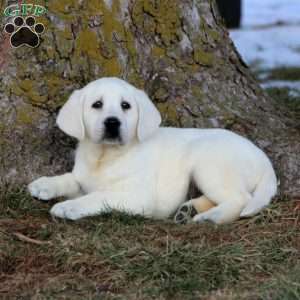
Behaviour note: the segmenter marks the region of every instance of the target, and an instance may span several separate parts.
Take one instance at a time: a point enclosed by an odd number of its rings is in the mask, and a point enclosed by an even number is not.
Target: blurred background
[[[243,59],[250,67],[256,75],[262,86],[273,96],[281,99],[285,98],[288,100],[298,100],[297,106],[300,102],[300,0],[217,0],[220,11],[230,31],[230,35]]]

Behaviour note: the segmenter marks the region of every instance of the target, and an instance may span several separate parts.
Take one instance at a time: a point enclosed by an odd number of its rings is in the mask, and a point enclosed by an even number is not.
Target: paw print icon
[[[4,29],[6,33],[10,34],[10,42],[13,48],[17,48],[24,45],[33,48],[38,47],[40,43],[40,39],[39,35],[43,33],[45,29],[44,25],[41,23],[36,23],[35,17],[29,16],[24,20],[22,16],[17,16],[12,23],[7,23]]]

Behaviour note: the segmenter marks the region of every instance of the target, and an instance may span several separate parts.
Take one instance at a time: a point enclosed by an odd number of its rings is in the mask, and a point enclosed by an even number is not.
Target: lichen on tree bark
[[[300,134],[293,119],[274,107],[273,101],[264,94],[236,51],[219,17],[214,1],[204,0],[169,1],[165,0],[93,0],[89,1],[69,0],[49,1],[48,14],[38,19],[47,27],[40,46],[34,49],[23,47],[6,51],[1,50],[7,61],[1,68],[0,105],[0,134],[1,156],[0,175],[2,182],[8,181],[20,184],[26,183],[39,175],[49,175],[64,171],[71,167],[70,148],[74,148],[74,142],[57,129],[54,122],[57,111],[67,99],[72,90],[83,86],[94,79],[104,76],[118,76],[141,88],[145,89],[162,113],[165,125],[188,127],[224,127],[238,132],[251,139],[269,154],[275,165],[281,184],[281,193],[295,196],[300,194],[300,179],[298,175],[300,151]],[[8,37],[1,31],[1,38],[7,41]],[[1,11],[6,6],[2,0]]]

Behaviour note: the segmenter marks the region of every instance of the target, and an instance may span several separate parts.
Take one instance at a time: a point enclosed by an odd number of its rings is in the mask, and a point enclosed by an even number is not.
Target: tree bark
[[[72,157],[69,152],[75,143],[58,130],[54,123],[57,112],[73,90],[82,87],[89,82],[103,76],[118,76],[143,89],[148,93],[163,115],[164,125],[187,127],[223,127],[237,132],[251,139],[269,155],[274,163],[280,183],[280,193],[292,196],[300,195],[300,130],[296,119],[264,94],[237,52],[220,18],[214,1],[208,0],[121,0],[63,0],[49,2],[47,15],[38,19],[45,25],[46,30],[42,35],[42,44],[36,48],[21,47],[17,49],[10,48],[7,34],[2,33],[1,54],[5,59],[1,66],[0,89],[0,145],[1,149],[0,174],[2,183],[9,182],[20,184],[26,183],[39,176],[57,174],[71,168]],[[6,1],[1,1],[2,12]]]

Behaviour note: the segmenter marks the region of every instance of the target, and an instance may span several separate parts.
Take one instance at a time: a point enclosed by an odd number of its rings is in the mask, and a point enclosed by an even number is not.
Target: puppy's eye
[[[131,106],[128,102],[124,101],[122,101],[121,106],[123,110],[127,110],[131,108]]]
[[[103,107],[103,103],[100,99],[99,101],[96,101],[96,102],[92,104],[92,108],[99,109],[101,109]]]

